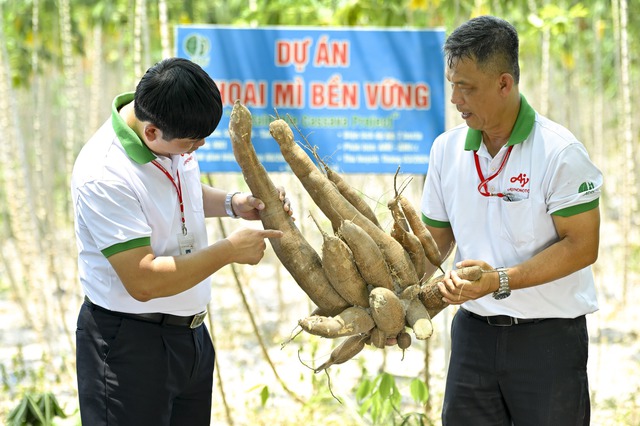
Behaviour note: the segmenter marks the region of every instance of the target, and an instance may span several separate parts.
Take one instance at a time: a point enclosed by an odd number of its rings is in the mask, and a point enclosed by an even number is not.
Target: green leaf
[[[394,385],[395,385],[395,381],[393,377],[387,373],[383,373],[382,378],[380,382],[379,389],[380,394],[383,398],[387,398],[391,395],[391,391]]]
[[[357,401],[361,401],[366,398],[364,397],[370,396],[371,391],[373,386],[371,381],[367,379],[364,379],[360,384],[356,392],[356,397]]]
[[[260,394],[261,398],[261,403],[262,407],[264,407],[269,397],[269,391],[268,386],[264,386]]]
[[[18,426],[23,424],[26,420],[26,415],[28,408],[28,402],[27,398],[23,398],[20,402],[19,405],[10,412],[7,419],[9,421],[9,425],[13,426],[14,425]]]
[[[427,402],[429,396],[427,387],[425,383],[421,380],[415,377],[410,384],[410,392],[413,399],[416,403],[423,405]]]
[[[397,407],[401,404],[402,400],[402,396],[398,390],[397,387],[394,386],[393,390],[389,398],[390,403],[394,406]]]
[[[24,397],[28,400],[27,406],[28,404],[27,417],[27,422],[39,424],[47,424],[45,418],[36,401],[32,395],[28,394]]]
[[[248,392],[252,392],[257,389],[265,385],[259,384],[257,384],[253,386],[246,391]]]
[[[47,394],[42,394],[44,395],[40,395],[37,401],[37,405],[43,414],[44,418],[47,423],[51,422],[54,416],[51,401]]]
[[[377,399],[372,399],[371,412],[371,417],[374,423],[374,424],[378,423],[380,419],[381,405],[380,400],[376,398]]]
[[[54,394],[48,392],[40,395],[37,399],[37,404],[39,408],[48,422],[52,421],[54,417],[66,418],[67,416],[62,409],[59,404]]]
[[[380,409],[379,419],[382,420],[388,418],[391,414],[393,409],[391,405],[392,404],[387,403],[381,405],[381,411]]]
[[[361,416],[365,414],[373,404],[373,398],[368,398],[370,399],[367,399],[362,402],[358,411]]]

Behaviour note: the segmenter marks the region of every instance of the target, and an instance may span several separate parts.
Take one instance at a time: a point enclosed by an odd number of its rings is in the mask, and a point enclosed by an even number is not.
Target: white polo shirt
[[[435,140],[430,154],[429,165],[421,206],[425,223],[437,227],[451,227],[457,244],[455,262],[465,259],[483,260],[495,267],[509,267],[523,262],[557,241],[558,237],[551,215],[569,216],[598,207],[603,175],[590,160],[586,149],[567,129],[536,113],[522,95],[520,111],[508,144],[492,159],[482,141],[481,132],[462,125],[444,133]],[[513,291],[509,298],[497,301],[490,295],[462,304],[465,308],[480,315],[508,315],[521,318],[575,317],[598,309],[595,287],[591,268],[587,267],[568,276],[543,285]],[[497,172],[509,146],[513,146],[510,156],[503,169],[488,185],[490,193],[509,193],[514,201],[507,201],[497,196],[485,197],[477,190],[480,183],[473,152],[478,154],[481,172],[485,178]]]
[[[183,232],[177,192],[171,180],[150,161],[157,160],[173,177],[176,182],[179,174],[184,206],[185,223],[189,234],[194,236],[194,251],[208,246],[198,162],[193,154],[176,155],[171,157],[156,157],[122,119],[118,112],[121,107],[133,100],[133,92],[117,96],[113,103],[111,119],[107,121],[83,147],[74,164],[71,186],[78,251],[79,276],[84,292],[95,304],[111,310],[132,313],[158,312],[186,316],[203,311],[210,299],[210,279],[206,279],[192,288],[174,296],[140,302],[130,296],[107,259],[111,255],[137,247],[150,246],[156,256],[171,256],[180,254],[177,235]]]

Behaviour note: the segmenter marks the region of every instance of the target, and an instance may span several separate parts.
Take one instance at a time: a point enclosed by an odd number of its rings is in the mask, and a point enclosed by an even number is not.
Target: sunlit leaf
[[[425,383],[421,380],[415,377],[410,384],[410,392],[413,399],[416,403],[421,404],[425,404],[428,399],[428,389]]]
[[[394,384],[394,378],[390,375],[386,373],[383,373],[380,383],[379,387],[379,391],[382,398],[388,398],[391,393],[391,390]]]
[[[428,7],[428,0],[410,0],[409,5],[409,9],[412,10],[426,10]]]
[[[360,383],[356,392],[356,400],[361,401],[370,394],[372,388],[372,384],[370,380],[366,379]]]
[[[260,394],[261,398],[261,406],[264,407],[269,397],[269,391],[268,386],[264,386]]]
[[[529,14],[527,18],[528,22],[534,27],[539,29],[543,28],[544,24],[544,20],[539,17],[538,15],[534,14]]]

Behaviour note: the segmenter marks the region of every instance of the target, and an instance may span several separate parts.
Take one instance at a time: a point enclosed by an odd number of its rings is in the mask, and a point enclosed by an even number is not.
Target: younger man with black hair
[[[77,322],[77,371],[81,418],[84,425],[206,425],[210,424],[212,381],[215,352],[208,332],[203,322],[211,295],[210,276],[229,263],[257,264],[264,255],[265,238],[281,238],[282,231],[241,228],[209,246],[204,217],[232,216],[255,221],[265,204],[250,194],[230,193],[202,184],[197,160],[194,153],[217,126],[222,114],[221,98],[217,86],[201,67],[185,59],[169,58],[148,69],[133,93],[120,94],[113,102],[111,117],[82,149],[74,166],[71,185],[79,259],[79,276],[86,297]],[[289,203],[281,190],[284,209],[291,214]]]

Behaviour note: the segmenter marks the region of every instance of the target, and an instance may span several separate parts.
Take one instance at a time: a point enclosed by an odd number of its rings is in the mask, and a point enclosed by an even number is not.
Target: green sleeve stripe
[[[442,221],[438,221],[430,219],[423,214],[422,215],[422,222],[430,226],[438,228],[447,228],[451,227],[450,223],[448,222]]]
[[[591,210],[599,206],[599,198],[598,198],[590,202],[574,206],[559,210],[551,214],[554,215],[564,217],[569,217],[581,213]]]
[[[151,242],[150,237],[143,237],[121,243],[116,244],[106,248],[101,251],[103,255],[107,258],[115,254],[128,250],[139,247],[150,246]]]

